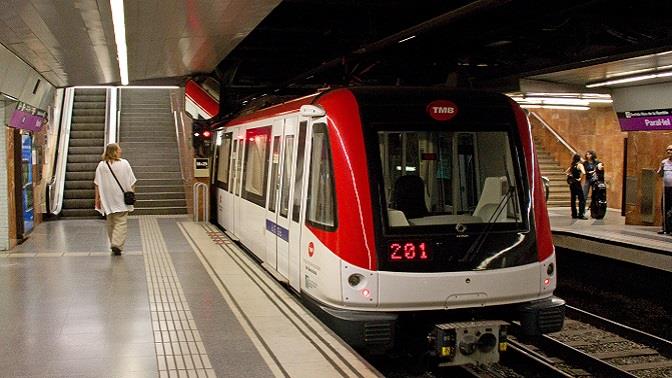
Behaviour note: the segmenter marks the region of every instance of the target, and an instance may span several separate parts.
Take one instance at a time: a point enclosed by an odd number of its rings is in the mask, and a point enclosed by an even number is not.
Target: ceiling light
[[[520,104],[521,108],[530,109],[548,109],[571,110],[576,110],[585,111],[591,109],[587,106],[583,106],[563,105],[544,105],[524,104]]]
[[[398,43],[402,43],[406,41],[410,40],[416,37],[417,36],[413,35],[411,36],[398,41]]]
[[[123,0],[110,0],[115,39],[117,50],[119,68],[121,80],[121,85],[129,85],[127,57],[127,49],[125,33],[124,8]]]
[[[627,83],[647,80],[672,76],[672,71],[663,71],[665,72],[660,72],[642,75],[621,78],[592,83],[586,85],[587,88],[591,88],[621,84]]]

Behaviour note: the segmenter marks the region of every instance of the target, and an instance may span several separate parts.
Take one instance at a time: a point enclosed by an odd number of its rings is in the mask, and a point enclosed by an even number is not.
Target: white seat
[[[392,227],[396,227],[409,226],[409,222],[408,222],[406,217],[402,211],[392,209],[388,209],[388,218],[389,226]]]
[[[472,216],[480,217],[485,222],[490,221],[502,199],[508,190],[508,185],[506,177],[486,177],[480,199]],[[507,216],[507,210],[505,207],[494,220],[493,218],[492,221],[497,222],[505,221]]]

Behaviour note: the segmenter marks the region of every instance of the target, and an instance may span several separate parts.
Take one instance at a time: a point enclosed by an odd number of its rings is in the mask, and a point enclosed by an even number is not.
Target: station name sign
[[[618,112],[617,114],[622,131],[665,131],[672,130],[672,109],[659,109],[657,110],[629,111],[623,112]]]

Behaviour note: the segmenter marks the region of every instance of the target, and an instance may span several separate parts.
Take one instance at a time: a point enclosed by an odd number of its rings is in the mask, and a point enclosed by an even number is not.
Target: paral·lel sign
[[[623,112],[618,112],[617,114],[622,131],[665,131],[672,130],[672,109],[659,109],[657,110],[629,111]]]

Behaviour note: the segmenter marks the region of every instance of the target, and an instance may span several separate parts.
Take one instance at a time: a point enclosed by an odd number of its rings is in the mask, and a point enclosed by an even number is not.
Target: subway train
[[[244,114],[216,127],[213,160],[213,200],[217,209],[214,221],[258,260],[276,278],[286,284],[312,312],[355,348],[372,353],[383,353],[400,344],[419,342],[444,365],[496,361],[506,348],[507,325],[517,320],[526,334],[533,335],[561,330],[564,319],[564,301],[552,295],[557,283],[555,256],[541,178],[526,115],[515,102],[502,94],[437,88],[357,87],[330,89]]]

